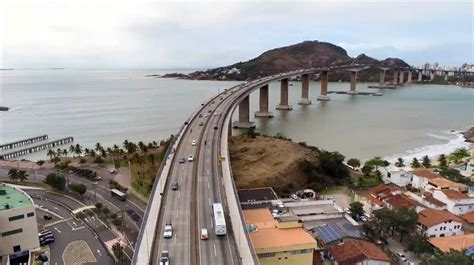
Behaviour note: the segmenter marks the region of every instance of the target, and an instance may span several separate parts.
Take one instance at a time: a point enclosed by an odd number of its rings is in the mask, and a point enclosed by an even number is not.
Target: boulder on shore
[[[467,142],[474,143],[474,127],[472,127],[467,130],[468,131],[463,132],[463,136],[465,137],[466,141]]]

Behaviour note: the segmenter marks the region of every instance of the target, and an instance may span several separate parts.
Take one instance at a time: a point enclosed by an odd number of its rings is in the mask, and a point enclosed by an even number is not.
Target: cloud
[[[2,66],[7,67],[156,67],[161,68],[192,67],[206,67],[224,65],[253,58],[268,49],[314,39],[340,44],[353,56],[362,53],[381,58],[402,55],[404,60],[420,64],[420,51],[431,50],[430,55],[436,53],[435,49],[456,45],[463,49],[451,51],[452,57],[440,56],[446,64],[457,63],[463,57],[472,62],[472,2],[461,2],[397,1],[368,1],[360,2],[338,1],[307,1],[297,2],[271,1],[169,2],[146,0],[127,1],[111,0],[94,1],[90,0],[73,1],[57,0],[2,0],[0,4],[0,43],[2,51]]]

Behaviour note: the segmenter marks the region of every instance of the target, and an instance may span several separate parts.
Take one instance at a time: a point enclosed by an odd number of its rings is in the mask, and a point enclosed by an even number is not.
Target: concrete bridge
[[[305,105],[312,103],[309,93],[309,83],[312,75],[320,75],[321,87],[317,100],[322,101],[329,101],[328,90],[328,75],[334,72],[347,71],[351,72],[351,81],[346,94],[357,95],[357,73],[370,68],[380,69],[380,87],[412,83],[412,74],[422,69],[404,69],[373,65],[347,65],[333,67],[302,69],[273,75],[247,82],[224,91],[203,104],[201,108],[190,116],[173,139],[157,174],[136,244],[132,264],[157,264],[161,251],[169,251],[172,264],[259,264],[247,232],[233,179],[228,150],[228,137],[232,131],[231,127],[248,128],[255,126],[250,120],[249,105],[249,95],[259,89],[259,110],[253,115],[260,118],[266,118],[274,116],[269,109],[269,83],[280,81],[280,100],[275,109],[286,111],[291,110],[292,106],[288,100],[288,83],[290,78],[301,77],[302,83],[300,104]],[[215,237],[212,232],[213,223],[211,206],[212,202],[221,202],[224,207],[228,233],[227,237]],[[164,239],[162,235],[164,223],[172,223],[175,230],[174,239]],[[199,240],[199,229],[205,227],[209,229],[210,239],[204,243]],[[385,82],[385,73],[390,70],[395,72],[393,81],[389,83]],[[179,163],[180,158],[187,158],[189,154],[194,156],[194,162]],[[179,191],[171,191],[170,184],[174,182],[179,182]],[[237,122],[232,123],[232,114],[239,107]],[[196,145],[190,145],[194,140]]]

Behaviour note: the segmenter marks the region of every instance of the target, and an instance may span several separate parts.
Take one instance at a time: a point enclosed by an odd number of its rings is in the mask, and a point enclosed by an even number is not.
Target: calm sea
[[[51,139],[73,135],[76,143],[91,148],[97,141],[106,146],[122,143],[125,139],[133,141],[158,141],[176,132],[187,117],[207,99],[226,88],[233,86],[239,82],[209,81],[191,81],[145,77],[149,74],[162,74],[172,72],[187,72],[183,70],[162,70],[150,69],[128,70],[89,70],[66,69],[62,70],[21,70],[1,71],[0,104],[13,108],[8,112],[0,112],[0,144],[47,133]],[[407,157],[445,153],[458,147],[466,146],[459,134],[450,132],[452,130],[461,131],[474,124],[474,90],[452,86],[412,85],[393,90],[384,90],[382,97],[364,96],[331,95],[331,102],[319,102],[315,100],[319,93],[319,83],[310,83],[310,94],[313,104],[309,106],[298,106],[297,102],[301,94],[299,82],[292,82],[290,89],[290,103],[295,108],[291,111],[274,111],[275,117],[271,119],[257,119],[256,124],[259,131],[266,134],[280,133],[297,141],[303,141],[327,150],[337,150],[347,156],[365,159],[378,155],[393,159],[399,156]],[[277,104],[279,95],[279,83],[270,85],[270,104],[272,108]],[[348,90],[349,83],[330,83],[329,90]],[[251,112],[257,110],[258,92],[251,95]],[[367,88],[368,84],[360,83],[356,89],[363,91],[379,91]],[[35,159],[43,158],[45,154],[35,154],[24,158]]]

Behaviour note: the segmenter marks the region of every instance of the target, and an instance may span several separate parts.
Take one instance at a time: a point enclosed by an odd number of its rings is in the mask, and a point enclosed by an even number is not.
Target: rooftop
[[[441,210],[431,209],[428,208],[423,210],[418,213],[418,222],[423,225],[427,227],[431,227],[451,220],[452,221],[456,221],[460,223],[462,223],[462,219],[458,217],[445,210]]]
[[[416,201],[415,201],[404,195],[398,194],[399,195],[395,195],[387,199],[386,202],[391,205],[392,208],[398,209],[402,207],[406,207],[411,208],[409,207],[414,207],[417,205]]]
[[[473,224],[474,224],[474,212],[472,212],[462,215],[462,218],[468,222],[468,223]]]
[[[257,253],[268,250],[269,248],[290,247],[296,247],[310,244],[316,246],[316,241],[311,236],[311,235],[302,228],[296,228],[280,229],[276,227],[277,221],[274,220],[270,210],[266,209],[256,209],[252,210],[247,210],[243,211],[244,218],[247,225],[253,224],[258,230],[249,233],[253,245]]]
[[[467,186],[463,184],[457,183],[450,180],[442,177],[437,177],[439,178],[436,178],[428,180],[429,183],[438,187],[442,189],[446,189],[454,187],[462,188],[463,189],[467,188]]]
[[[365,260],[376,260],[381,261],[390,262],[391,260],[388,255],[379,248],[374,244],[366,241],[360,240],[347,240],[341,244],[335,245],[329,248],[329,251],[332,257],[337,261],[339,265],[350,265],[355,264],[361,262]]]
[[[344,238],[362,238],[362,234],[360,232],[357,228],[346,220],[342,219],[337,221],[328,222],[324,225],[319,226],[314,228],[313,230],[318,238],[325,244],[329,244],[333,242],[338,241]]]
[[[441,177],[441,175],[434,173],[430,170],[426,169],[418,169],[414,171],[413,174],[414,175],[421,177],[427,178],[428,179],[432,179]]]
[[[474,234],[467,234],[463,235],[447,237],[443,237],[429,238],[429,240],[430,244],[437,248],[441,251],[446,253],[450,251],[451,249],[459,251],[461,251],[468,248],[472,246],[474,246]]]
[[[455,190],[441,190],[446,196],[448,198],[454,200],[459,200],[468,199],[469,197],[465,194]]]
[[[277,200],[277,196],[273,189],[270,187],[265,187],[265,188],[243,189],[239,189],[238,192],[239,201],[242,203],[261,201]]]
[[[428,197],[427,195],[424,199],[428,202],[436,206],[441,207],[446,206],[446,204],[442,202],[430,195]]]
[[[4,184],[0,184],[0,211],[4,210],[21,208],[33,205],[33,203],[28,195],[22,191],[11,186]]]

